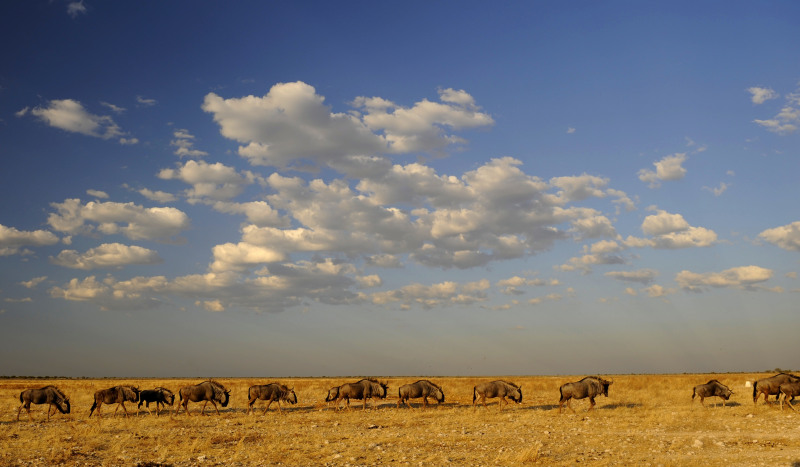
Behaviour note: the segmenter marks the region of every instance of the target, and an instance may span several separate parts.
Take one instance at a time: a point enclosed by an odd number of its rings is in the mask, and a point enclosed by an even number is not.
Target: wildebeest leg
[[[793,397],[791,398],[790,399],[788,395],[784,397],[784,400],[790,408],[791,409],[796,412],[798,411],[793,407],[793,406],[791,403],[791,399],[793,399]]]
[[[702,406],[705,407],[704,402],[704,397],[702,396],[698,396],[700,397],[700,401]]]
[[[220,415],[220,413],[216,404],[214,400],[209,401],[211,402],[216,411],[217,415]]]
[[[272,402],[272,399],[270,399],[267,404],[264,410],[263,414],[266,414]]]
[[[423,396],[423,408],[427,408],[428,405],[427,396]]]
[[[594,397],[590,397],[590,406],[587,412],[593,410],[594,406],[595,406],[595,402]]]
[[[505,398],[505,396],[501,396],[500,398],[499,405],[499,410],[503,410],[504,406],[508,405],[508,401]]]
[[[205,400],[201,410],[201,415],[204,415],[204,410],[208,402],[209,401]]]

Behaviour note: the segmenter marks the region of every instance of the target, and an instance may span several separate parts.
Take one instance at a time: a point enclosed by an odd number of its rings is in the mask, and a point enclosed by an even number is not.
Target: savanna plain
[[[0,465],[91,465],[159,466],[230,465],[578,465],[777,465],[800,466],[800,414],[775,406],[752,402],[752,390],[744,382],[767,377],[774,373],[726,374],[634,375],[600,375],[613,380],[608,397],[599,396],[594,410],[587,413],[588,399],[572,401],[574,411],[558,412],[559,385],[585,376],[425,377],[443,388],[446,402],[423,409],[419,398],[412,401],[413,408],[397,408],[397,388],[421,378],[405,377],[377,377],[390,386],[386,400],[370,400],[365,411],[359,401],[352,401],[350,410],[338,411],[324,402],[328,389],[361,378],[215,378],[232,392],[229,405],[217,414],[209,403],[205,416],[199,416],[201,403],[189,403],[190,417],[182,411],[175,417],[175,406],[157,416],[143,410],[136,415],[136,404],[126,403],[130,416],[124,418],[121,408],[114,417],[114,406],[103,405],[101,418],[88,416],[95,391],[127,383],[146,390],[161,386],[175,391],[204,379],[0,379]],[[23,409],[17,422],[20,391],[43,386],[53,383],[70,397],[71,414],[58,413],[47,419],[47,405],[32,405],[32,423]],[[488,400],[488,408],[472,406],[473,387],[478,383],[502,378],[522,386],[523,403],[511,403],[500,411],[497,398]],[[282,415],[274,402],[264,415],[265,402],[257,401],[255,414],[246,414],[248,386],[276,381],[294,388],[298,399],[297,405],[282,404]],[[692,401],[692,387],[716,378],[735,392],[724,408],[719,398]]]

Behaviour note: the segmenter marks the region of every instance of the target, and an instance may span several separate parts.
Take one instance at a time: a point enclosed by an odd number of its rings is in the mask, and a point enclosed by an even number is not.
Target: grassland
[[[104,418],[88,417],[94,391],[119,384],[133,384],[145,389],[162,386],[175,390],[201,380],[170,379],[92,380],[0,380],[0,465],[178,465],[578,465],[779,465],[800,466],[800,414],[753,402],[750,388],[744,387],[745,381],[770,376],[766,374],[689,375],[616,375],[608,398],[598,397],[596,410],[587,413],[588,400],[573,402],[574,413],[559,414],[557,402],[560,383],[578,380],[580,376],[505,377],[522,386],[524,401],[500,411],[495,399],[487,408],[472,409],[472,386],[497,377],[430,377],[445,390],[446,403],[426,409],[396,408],[397,387],[419,378],[379,378],[390,386],[388,399],[370,402],[365,412],[357,402],[350,411],[327,409],[324,400],[329,388],[358,378],[287,378],[279,380],[295,389],[299,402],[278,415],[274,403],[268,414],[245,415],[247,387],[274,379],[217,379],[232,391],[231,403],[218,416],[156,415],[111,416],[114,407],[103,406]],[[55,414],[48,422],[45,406],[32,406],[33,422],[28,421],[24,409],[17,423],[18,396],[23,389],[55,384],[71,397],[72,414]],[[717,378],[736,392],[724,408],[716,398],[706,401],[707,409],[690,400],[693,386]],[[200,404],[189,404],[192,415],[199,414]]]

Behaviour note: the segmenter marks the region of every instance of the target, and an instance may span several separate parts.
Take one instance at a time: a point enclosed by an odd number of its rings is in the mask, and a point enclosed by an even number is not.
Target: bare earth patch
[[[145,390],[161,385],[177,392],[178,388],[201,381],[182,379],[82,380],[0,380],[0,465],[137,465],[146,466],[169,465],[510,465],[523,464],[560,465],[693,465],[716,466],[743,465],[800,465],[800,414],[762,403],[753,406],[751,390],[745,383],[771,374],[614,375],[608,398],[598,397],[595,411],[587,412],[588,400],[572,401],[576,412],[558,413],[558,386],[584,376],[501,377],[522,386],[523,402],[499,411],[496,398],[486,408],[472,408],[472,386],[499,377],[427,377],[445,390],[446,403],[422,411],[421,400],[411,400],[416,409],[396,408],[397,388],[420,378],[406,377],[378,378],[389,384],[389,395],[386,400],[370,401],[365,412],[358,400],[349,411],[327,408],[324,401],[328,388],[360,378],[285,378],[279,380],[297,391],[298,405],[283,406],[285,415],[278,415],[275,404],[262,416],[264,402],[257,402],[255,415],[246,415],[247,387],[277,380],[268,378],[217,379],[231,391],[231,404],[220,413],[199,417],[200,404],[190,403],[191,418],[183,413],[173,417],[174,407],[157,417],[143,411],[136,417],[134,404],[125,404],[132,416],[111,416],[115,407],[103,406],[103,418],[88,417],[93,391],[119,384],[134,384]],[[29,422],[24,410],[16,422],[20,391],[26,388],[39,387],[54,383],[71,398],[72,414],[57,414],[47,421],[46,406],[32,406],[33,422]],[[715,377],[735,391],[726,408],[718,398],[706,399],[706,408],[691,401],[692,387]]]

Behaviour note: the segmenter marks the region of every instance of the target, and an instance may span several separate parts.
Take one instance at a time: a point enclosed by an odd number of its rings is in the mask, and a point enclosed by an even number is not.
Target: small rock
[[[693,447],[698,448],[699,448],[703,447],[704,443],[701,440],[697,439],[696,439],[693,444]]]

